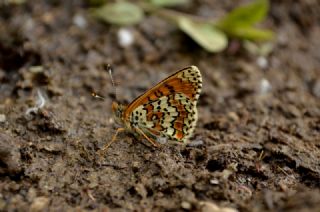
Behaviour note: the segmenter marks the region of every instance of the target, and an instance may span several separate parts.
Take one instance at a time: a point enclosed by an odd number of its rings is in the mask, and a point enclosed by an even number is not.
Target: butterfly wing
[[[181,70],[165,79],[133,101],[127,108],[124,115],[126,119],[133,127],[137,127],[144,131],[147,135],[151,135],[154,137],[165,137],[173,140],[184,141],[191,136],[196,124],[197,118],[198,118],[196,106],[202,87],[202,80],[200,72],[198,68],[193,66]]]
[[[143,130],[147,134],[149,134],[156,138],[160,137],[164,137],[173,140],[184,141],[191,136],[196,124],[197,119],[197,115],[196,102],[191,101],[187,96],[182,93],[177,93],[168,96],[164,96],[153,102],[149,103],[144,106],[142,105],[136,108],[132,115],[132,122],[136,123],[137,127]],[[139,112],[138,121],[134,121],[136,116]]]

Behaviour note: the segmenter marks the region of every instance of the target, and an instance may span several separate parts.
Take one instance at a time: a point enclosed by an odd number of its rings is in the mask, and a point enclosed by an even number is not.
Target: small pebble
[[[233,121],[238,122],[240,119],[241,118],[237,115],[238,114],[232,111],[227,114],[228,118],[229,118]]]
[[[128,29],[124,28],[120,28],[118,31],[117,35],[118,37],[118,42],[121,47],[128,47],[133,44],[134,40],[134,36],[132,32]]]
[[[268,67],[268,60],[265,58],[267,57],[261,56],[259,58],[258,56],[256,63],[257,61],[257,64],[260,68],[265,69]]]
[[[267,79],[263,78],[260,82],[260,86],[259,91],[260,94],[265,94],[269,92],[272,88],[271,84],[270,83]]]
[[[190,210],[192,206],[189,202],[183,201],[181,204],[181,206],[183,209]]]
[[[211,179],[210,182],[210,184],[214,185],[218,185],[219,183],[220,182],[216,179]]]
[[[49,200],[48,198],[44,197],[37,197],[37,199],[36,197],[30,207],[30,211],[44,211],[44,209],[48,206]]]
[[[135,168],[140,168],[141,166],[141,164],[137,161],[133,161],[132,163],[132,167]]]
[[[6,121],[6,117],[5,114],[0,114],[0,123],[4,123]]]
[[[197,140],[193,141],[186,145],[189,147],[195,147],[202,146],[204,144],[203,140]]]
[[[73,19],[73,23],[78,27],[83,29],[87,27],[87,21],[82,15],[78,14],[74,16]]]

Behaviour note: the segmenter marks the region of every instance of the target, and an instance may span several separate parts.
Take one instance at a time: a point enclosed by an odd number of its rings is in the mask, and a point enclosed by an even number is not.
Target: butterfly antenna
[[[117,91],[115,81],[114,81],[112,73],[113,71],[112,67],[108,64],[107,64],[105,68],[106,70],[107,71],[108,71],[112,84],[112,85],[114,89],[114,96],[117,101]]]

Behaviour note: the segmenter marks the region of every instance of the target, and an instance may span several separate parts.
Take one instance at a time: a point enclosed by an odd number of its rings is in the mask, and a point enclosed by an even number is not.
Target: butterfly
[[[129,105],[118,104],[117,102],[112,102],[112,110],[116,123],[122,125],[122,127],[118,128],[112,139],[101,151],[103,152],[115,141],[118,134],[123,131],[127,131],[132,133],[138,138],[143,137],[154,146],[159,147],[159,143],[160,139],[174,140],[175,141],[184,142],[188,140],[194,131],[198,117],[197,108],[197,102],[199,98],[202,87],[202,78],[199,69],[195,66],[191,66],[181,70],[166,78],[131,102]]]

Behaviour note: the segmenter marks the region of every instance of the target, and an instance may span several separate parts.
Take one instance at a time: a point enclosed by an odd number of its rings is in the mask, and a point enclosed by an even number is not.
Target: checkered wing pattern
[[[126,109],[124,116],[125,121],[130,123],[131,127],[140,129],[148,136],[155,140],[162,137],[183,142],[187,140],[192,134],[195,128],[198,117],[196,105],[202,88],[202,79],[201,74],[198,68],[193,66],[181,70],[162,81],[132,102]]]

